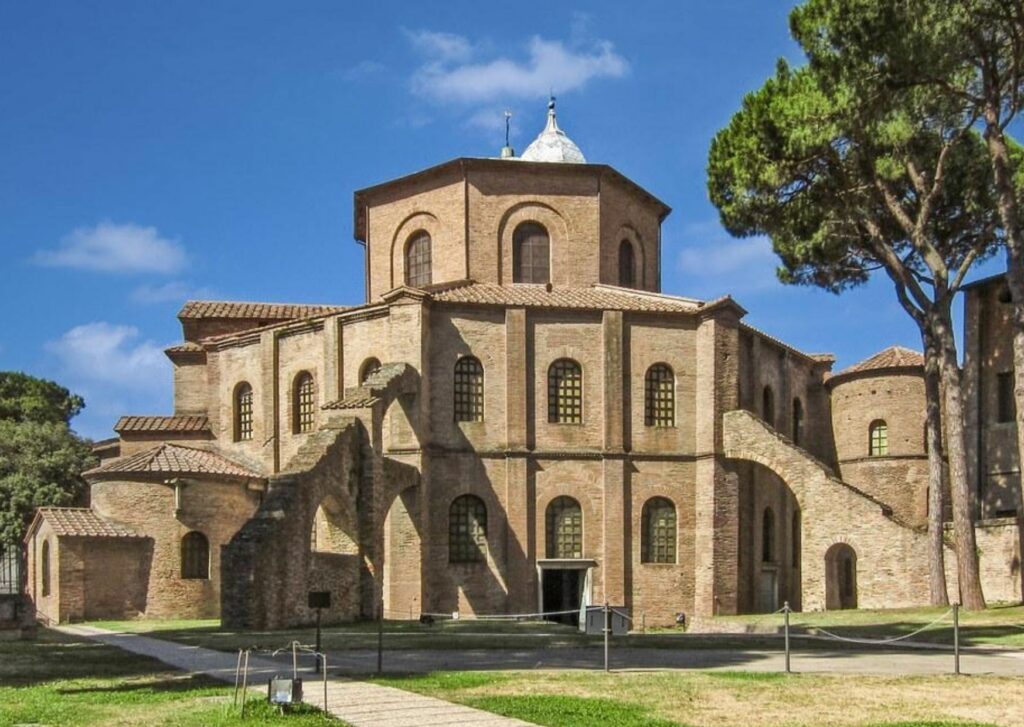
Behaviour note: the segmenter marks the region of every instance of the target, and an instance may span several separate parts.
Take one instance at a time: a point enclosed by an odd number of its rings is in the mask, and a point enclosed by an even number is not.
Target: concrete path
[[[326,696],[327,711],[354,727],[531,727],[529,723],[389,687],[328,676],[326,695],[321,678],[313,673],[308,655],[305,660],[308,665],[299,669],[303,678],[304,702],[323,710]],[[209,676],[234,684],[237,655],[203,648],[179,644],[142,635],[121,633],[87,626],[61,626],[54,629],[70,635],[92,639],[133,653],[151,657],[178,669]],[[249,682],[255,692],[265,697],[267,680],[270,676],[291,673],[291,656],[289,652],[277,659],[250,657]],[[329,671],[333,667],[328,656]]]
[[[527,645],[522,649],[385,650],[383,664],[386,673],[424,673],[438,671],[557,669],[603,669],[603,650],[599,648],[560,648],[538,649]],[[952,674],[954,669],[954,657],[951,649],[893,650],[870,646],[833,650],[818,648],[802,650],[797,645],[792,653],[791,667],[794,672],[817,672],[839,674]],[[612,641],[609,666],[614,670],[688,669],[770,671],[784,671],[784,655],[781,649],[775,650],[732,648],[728,649],[616,648]],[[961,653],[961,673],[1024,676],[1024,652],[988,649],[964,649]],[[376,670],[377,652],[370,650],[330,652],[328,656],[332,667],[349,674],[371,673]]]

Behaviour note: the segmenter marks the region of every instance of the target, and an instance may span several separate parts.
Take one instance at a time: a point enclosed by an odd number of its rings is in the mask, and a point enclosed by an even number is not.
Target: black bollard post
[[[953,612],[954,634],[954,669],[956,675],[960,675],[960,655],[959,632],[959,603],[954,603],[952,606]]]
[[[611,627],[610,626],[610,609],[607,600],[604,605],[604,671],[609,673],[609,643]]]
[[[321,646],[321,608],[316,608],[316,638],[315,649],[316,653],[314,658],[315,662],[315,673],[319,673],[321,670],[321,655],[322,651]]]

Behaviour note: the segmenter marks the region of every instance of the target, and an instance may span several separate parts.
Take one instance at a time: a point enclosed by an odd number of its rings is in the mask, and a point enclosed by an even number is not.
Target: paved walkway
[[[354,727],[531,727],[529,723],[389,687],[329,676],[326,689],[327,711]],[[134,653],[154,658],[178,669],[206,675],[234,684],[237,655],[203,648],[179,644],[142,635],[121,633],[87,626],[61,626],[54,628],[67,634],[92,639]],[[291,673],[290,652],[280,660],[250,657],[249,682],[259,694],[265,695],[266,681],[271,675]],[[321,679],[308,666],[299,670],[303,674],[304,702],[319,708],[324,709],[325,693]]]

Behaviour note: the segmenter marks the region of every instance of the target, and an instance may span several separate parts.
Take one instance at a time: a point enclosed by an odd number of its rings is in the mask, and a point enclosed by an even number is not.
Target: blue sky
[[[786,2],[549,3],[251,2],[3,3],[0,7],[0,283],[0,367],[53,378],[85,396],[88,407],[73,425],[86,436],[105,437],[120,413],[171,413],[170,369],[161,349],[181,339],[175,314],[187,297],[351,304],[362,302],[362,248],[352,240],[352,191],[459,156],[494,156],[502,143],[502,111],[513,110],[513,144],[521,151],[542,128],[548,89],[558,94],[559,121],[591,161],[610,164],[675,208],[663,230],[664,292],[707,297],[731,292],[750,312],[747,321],[806,351],[833,351],[842,368],[893,342],[920,348],[914,328],[883,279],[841,297],[776,282],[772,252],[765,240],[732,240],[722,230],[704,188],[709,140],[784,55],[798,64],[802,57],[788,36]],[[1002,269],[994,260],[977,274]]]

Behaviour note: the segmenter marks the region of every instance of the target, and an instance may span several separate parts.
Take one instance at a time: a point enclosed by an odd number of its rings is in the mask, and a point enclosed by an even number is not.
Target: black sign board
[[[315,609],[330,608],[331,604],[331,592],[327,591],[310,591],[308,594],[308,608]]]

